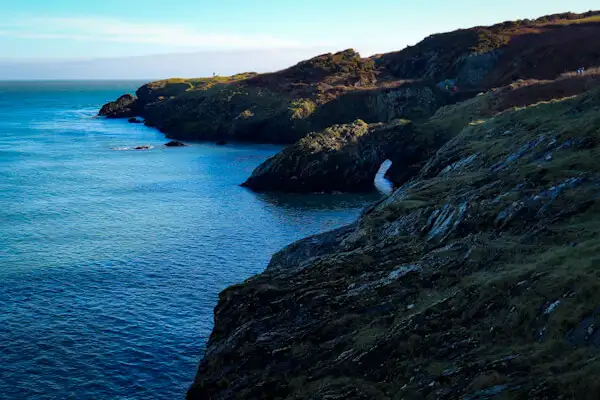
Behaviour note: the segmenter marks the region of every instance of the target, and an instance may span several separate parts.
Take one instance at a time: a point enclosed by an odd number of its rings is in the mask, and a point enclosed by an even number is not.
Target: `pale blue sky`
[[[494,2],[483,0],[412,0],[255,0],[251,1],[219,0],[104,0],[100,1],[74,0],[0,0],[0,61],[26,61],[105,58],[205,51],[273,50],[298,51],[309,48],[336,50],[353,47],[364,55],[401,49],[410,44],[414,44],[429,34],[467,27],[567,11],[582,12],[599,7],[596,0],[505,0]]]

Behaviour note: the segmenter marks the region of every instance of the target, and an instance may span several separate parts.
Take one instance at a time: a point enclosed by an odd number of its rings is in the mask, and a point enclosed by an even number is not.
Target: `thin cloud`
[[[29,39],[56,39],[98,42],[114,42],[138,44],[151,44],[183,47],[206,48],[228,48],[233,49],[256,48],[294,48],[303,47],[303,44],[295,40],[280,38],[269,35],[243,35],[224,33],[203,32],[188,26],[182,25],[162,24],[158,25],[120,20],[90,17],[64,18],[30,18],[26,20],[9,23],[0,24],[0,35]]]

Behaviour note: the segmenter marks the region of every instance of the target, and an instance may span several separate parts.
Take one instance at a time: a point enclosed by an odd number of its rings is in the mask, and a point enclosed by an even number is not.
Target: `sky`
[[[0,79],[70,78],[115,78],[122,71],[124,77],[150,78],[168,76],[207,75],[217,68],[227,74],[252,69],[260,72],[279,69],[299,60],[325,52],[354,47],[364,56],[401,49],[414,44],[431,34],[463,28],[568,11],[581,12],[600,7],[596,0],[505,0],[498,2],[467,0],[254,0],[250,1],[234,0],[104,0],[100,1],[74,0],[0,0]],[[197,69],[190,69],[189,63],[196,64]]]

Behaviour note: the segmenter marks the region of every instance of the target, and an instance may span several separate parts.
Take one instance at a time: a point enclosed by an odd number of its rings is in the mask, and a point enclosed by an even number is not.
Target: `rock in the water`
[[[223,146],[227,144],[227,142],[223,140],[220,140],[215,143],[215,144],[219,146]]]
[[[163,146],[170,147],[182,147],[187,145],[179,141],[171,141],[167,143]]]
[[[115,101],[105,104],[101,109],[99,113],[100,116],[104,116],[110,118],[126,118],[135,117],[138,113],[137,101],[136,97],[130,94],[125,94],[120,97]]]
[[[309,134],[298,142],[267,160],[253,171],[252,175],[241,185],[258,192],[273,191],[306,193],[315,192],[366,192],[375,190],[374,179],[382,163],[387,159],[399,165],[405,172],[404,180],[408,179],[419,170],[413,166],[427,156],[438,142],[425,140],[427,134],[408,121],[393,121],[387,124],[367,124],[360,119],[351,124],[333,126],[321,132]]]
[[[151,146],[144,145],[142,146],[137,146],[133,149],[138,150],[147,150],[151,149]]]
[[[365,122],[358,120],[351,124],[333,126],[322,132],[310,134],[298,142],[267,160],[253,171],[252,175],[242,185],[256,191],[311,192],[354,191],[369,190],[373,189],[373,181],[371,177],[377,170],[373,171],[373,166],[365,162],[373,156],[370,151],[363,146],[371,131]]]
[[[129,123],[141,123],[144,122],[139,119],[135,117],[130,117],[128,120]]]

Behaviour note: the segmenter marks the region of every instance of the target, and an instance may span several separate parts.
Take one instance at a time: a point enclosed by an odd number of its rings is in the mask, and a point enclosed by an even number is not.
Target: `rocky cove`
[[[215,310],[214,328],[195,380],[187,395],[189,399],[374,399],[597,398],[600,357],[598,252],[600,248],[600,171],[597,161],[600,150],[600,73],[569,74],[578,68],[600,66],[600,14],[592,12],[584,14],[568,13],[436,35],[402,51],[364,58],[352,50],[319,56],[280,72],[152,82],[104,107],[99,114],[115,118],[141,117],[174,139],[223,141],[246,140],[291,145],[258,167],[243,185],[256,191],[373,191],[373,179],[383,160],[393,161],[387,175],[396,188],[392,194],[366,209],[354,224],[296,242],[275,254],[264,272],[222,292]],[[450,78],[459,89],[453,92],[439,84]]]

